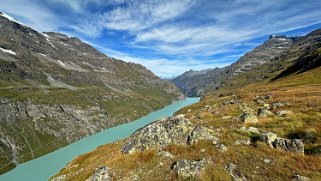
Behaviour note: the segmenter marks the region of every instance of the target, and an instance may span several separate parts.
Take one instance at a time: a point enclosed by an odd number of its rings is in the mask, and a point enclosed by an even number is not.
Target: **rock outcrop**
[[[260,135],[260,140],[262,141],[273,148],[280,149],[286,151],[300,153],[304,153],[304,145],[301,139],[289,139],[279,138],[277,135],[277,134],[270,132],[265,132]]]
[[[255,123],[259,122],[259,120],[256,115],[249,113],[243,113],[240,118],[242,122],[246,124],[251,123]]]
[[[260,136],[261,141],[262,141],[273,148],[274,146],[275,141],[278,137],[277,138],[277,134],[270,132],[265,132],[267,133],[262,133]]]
[[[311,181],[311,179],[307,177],[299,175],[293,175],[292,177],[292,181]]]
[[[201,140],[213,140],[218,138],[213,136],[213,131],[209,129],[199,126],[195,126],[184,117],[184,115],[180,115],[162,119],[152,123],[137,131],[132,135],[128,139],[122,146],[122,153],[131,153],[137,151],[141,151],[149,149],[160,149],[170,144],[182,144],[187,145],[196,143]]]
[[[240,170],[234,163],[230,163],[226,165],[225,168],[228,172],[231,177],[232,177],[233,181],[247,181],[247,178],[245,176]]]
[[[275,148],[280,149],[287,151],[300,153],[304,153],[304,145],[302,141],[303,140],[297,139],[291,139],[277,138],[274,143],[275,147]]]
[[[108,167],[104,166],[100,166],[102,167],[97,168],[95,171],[86,181],[111,181],[113,180],[112,177],[111,177],[109,172],[110,172]]]
[[[204,159],[196,160],[180,160],[174,163],[172,167],[172,169],[179,177],[180,178],[185,180],[186,179],[195,179],[201,174],[203,169],[209,164],[209,162],[208,160],[203,158]]]
[[[280,117],[284,117],[289,115],[292,114],[293,114],[293,112],[289,110],[281,110],[277,111],[276,115]]]
[[[258,110],[258,114],[257,112],[258,117],[264,118],[270,116],[270,115],[274,115],[272,112],[265,108],[259,108]]]

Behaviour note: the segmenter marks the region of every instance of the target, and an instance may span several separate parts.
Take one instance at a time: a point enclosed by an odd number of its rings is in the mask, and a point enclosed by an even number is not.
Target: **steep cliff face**
[[[0,128],[0,147],[0,172],[10,169],[17,164],[40,156],[83,137],[100,131],[108,127],[130,121],[171,103],[173,101],[183,98],[183,94],[172,83],[160,79],[142,65],[129,63],[106,56],[89,45],[74,37],[69,37],[59,33],[40,33],[27,26],[22,25],[1,13],[0,18]]]
[[[243,73],[248,71],[260,65],[265,63],[278,56],[283,52],[289,49],[296,40],[296,38],[290,38],[282,36],[271,35],[269,40],[268,40],[261,45],[257,47],[243,56],[236,62],[226,67],[199,71],[189,71],[171,80],[178,87],[188,96],[198,96],[202,95],[206,92],[217,89],[222,85],[223,85],[226,80]]]

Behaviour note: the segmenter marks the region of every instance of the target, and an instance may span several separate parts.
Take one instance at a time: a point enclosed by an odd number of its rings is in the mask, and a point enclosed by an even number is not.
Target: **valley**
[[[0,181],[204,181],[321,181],[321,3],[317,0],[304,1],[296,0],[268,1],[246,0],[214,1],[204,0],[174,0],[154,1],[132,0],[128,1],[118,0],[101,1],[97,0],[27,0],[3,0],[0,4]]]
[[[111,144],[104,145],[93,151],[76,158],[50,180],[94,180],[100,178],[108,180],[245,180],[320,180],[320,150],[321,90],[320,47],[321,37],[320,30],[316,30],[303,37],[298,37],[290,47],[276,57],[271,56],[266,62],[229,78],[219,88],[209,89],[202,97],[200,102],[184,108],[175,113],[175,116],[165,119],[161,119],[138,130],[128,138]]]
[[[1,146],[0,151],[0,174],[14,168],[18,164],[38,157],[58,149],[82,138],[99,132],[107,128],[132,121],[153,111],[161,108],[173,102],[184,98],[183,94],[172,84],[167,81],[163,81],[141,65],[121,61],[107,56],[101,53],[94,48],[77,38],[55,33],[40,33],[26,26],[9,19],[4,14],[0,14],[1,29],[0,34],[0,84],[0,142]]]

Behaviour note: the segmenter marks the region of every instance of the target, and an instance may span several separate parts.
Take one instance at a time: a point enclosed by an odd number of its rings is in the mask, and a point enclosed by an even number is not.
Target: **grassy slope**
[[[166,158],[158,156],[153,150],[137,153],[130,155],[123,155],[120,151],[121,142],[101,146],[92,152],[79,156],[58,173],[58,175],[72,173],[68,180],[84,180],[92,174],[96,167],[103,165],[110,167],[115,179],[126,178],[131,178],[133,172],[143,180],[172,180],[178,179],[170,169],[173,162],[180,159],[199,159],[203,157],[209,157],[215,162],[205,170],[200,180],[229,180],[231,179],[224,168],[227,163],[236,163],[241,171],[251,180],[289,180],[293,174],[297,174],[307,176],[315,180],[321,180],[321,158],[317,152],[317,148],[321,146],[321,78],[321,68],[319,68],[299,74],[295,74],[272,82],[268,80],[262,80],[262,82],[233,90],[233,92],[222,89],[203,98],[201,102],[182,109],[177,114],[184,113],[193,123],[217,130],[220,134],[219,138],[228,148],[227,152],[221,153],[209,142],[204,141],[192,146],[180,146],[176,145],[168,146],[165,150],[174,155],[173,159]],[[239,122],[238,119],[242,111],[236,104],[224,104],[222,103],[238,97],[250,107],[255,110],[260,107],[253,100],[252,98],[259,95],[272,95],[272,97],[268,102],[270,103],[278,101],[288,101],[291,105],[281,108],[293,111],[292,115],[285,117],[278,117],[272,116],[265,118],[260,118],[260,123],[253,125],[245,125]],[[304,140],[306,155],[300,155],[273,149],[262,143],[258,142],[254,145],[234,145],[235,140],[248,140],[254,136],[239,129],[244,126],[255,126],[261,130],[272,131],[278,134],[278,136],[288,138],[300,138]],[[214,107],[211,111],[201,109],[206,105]],[[263,159],[270,159],[272,163],[265,163]],[[225,120],[225,116],[232,116]]]

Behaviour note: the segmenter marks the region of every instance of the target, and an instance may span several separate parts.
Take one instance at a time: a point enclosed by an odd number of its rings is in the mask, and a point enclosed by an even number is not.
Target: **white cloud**
[[[142,30],[148,28],[157,24],[165,21],[179,16],[185,12],[192,7],[196,3],[192,0],[182,0],[160,1],[156,0],[150,1],[139,1],[131,1],[125,6],[119,6],[108,12],[104,13],[104,26],[110,29],[117,30],[123,30],[132,32]]]
[[[16,19],[29,26],[39,31],[52,31],[57,30],[57,25],[58,23],[55,15],[46,7],[42,6],[42,5],[32,1],[24,1],[24,2],[20,0],[1,0],[0,9],[0,10],[5,12],[12,16]]]
[[[222,67],[226,66],[230,64],[227,60],[236,60],[239,55],[233,55],[222,57],[218,59],[213,60],[209,60],[206,62],[202,62],[198,60],[194,59],[187,59],[183,61],[179,59],[175,59],[157,58],[151,59],[139,57],[132,56],[128,54],[110,49],[101,47],[98,48],[109,56],[122,60],[135,63],[141,64],[153,72],[157,75],[161,77],[170,77],[179,75],[183,73],[187,70],[193,69],[194,70],[202,70],[210,68],[218,67]]]
[[[129,61],[140,63],[151,69],[159,75],[164,76],[180,73],[191,68],[198,69],[225,65],[225,60],[236,60],[234,50],[251,39],[267,35],[296,29],[312,25],[321,22],[321,3],[317,0],[302,1],[298,0],[271,0],[267,1],[253,0],[162,0],[80,0],[48,0],[47,2],[63,5],[70,8],[70,13],[74,13],[76,19],[71,20],[56,12],[39,1],[33,0],[28,1],[18,0],[2,0],[0,4],[0,10],[12,15],[20,21],[40,31],[74,30],[69,34],[80,34],[87,39],[91,40],[95,38],[104,39],[102,31],[119,33],[115,39],[128,47],[132,48],[131,53],[122,53],[109,50],[109,55]],[[143,49],[157,55],[166,55],[163,57],[175,57],[171,59],[161,58],[148,59],[142,55],[138,56],[134,49]],[[232,53],[230,57],[226,56],[221,59],[210,59],[216,54]],[[109,8],[100,8],[96,12],[88,8],[89,4],[99,7],[109,6]],[[122,46],[115,46],[123,50]],[[237,56],[241,56],[237,50]],[[200,60],[196,57],[204,57]]]

